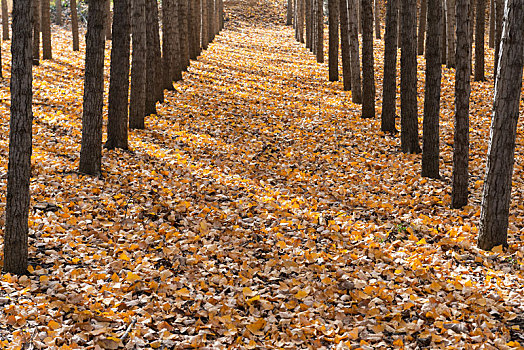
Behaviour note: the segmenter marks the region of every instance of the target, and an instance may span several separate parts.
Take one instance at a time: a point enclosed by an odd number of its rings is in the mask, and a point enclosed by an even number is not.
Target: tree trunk
[[[292,25],[293,23],[293,2],[292,0],[288,0],[287,3],[287,12],[286,25]]]
[[[297,13],[295,26],[296,32],[296,38],[299,42],[304,43],[304,0],[297,0],[296,7],[297,5]]]
[[[448,43],[447,48],[448,49],[447,56],[447,68],[455,68],[456,64],[455,58],[456,58],[455,54],[456,48],[456,39],[455,34],[456,30],[455,7],[455,0],[446,0],[447,16],[447,39]]]
[[[381,39],[380,12],[380,0],[374,0],[374,15],[375,31],[376,39]]]
[[[317,40],[316,49],[317,47],[316,54],[316,58],[317,62],[322,63],[324,62],[324,25],[323,4],[323,0],[317,0],[317,15],[316,22],[317,20],[316,42]]]
[[[475,64],[474,81],[485,81],[485,76],[484,72],[485,70],[485,56],[484,51],[485,35],[485,0],[477,0],[476,17],[475,42]]]
[[[312,0],[302,0],[304,1],[305,11],[305,20],[306,38],[305,40],[306,48],[312,49]]]
[[[145,10],[146,20],[146,77],[145,100],[145,111],[144,115],[147,116],[152,114],[156,114],[157,91],[156,87],[160,84],[160,81],[157,82],[156,63],[156,58],[154,32],[154,12],[153,7],[155,7],[156,0],[145,0],[146,4]]]
[[[195,0],[186,0],[188,8],[187,24],[188,42],[188,51],[189,55],[188,60],[188,65],[190,64],[189,60],[196,58],[198,54],[195,53],[195,41],[194,36],[195,38],[196,33],[193,29],[195,28],[194,22],[196,18],[194,11],[195,11]]]
[[[102,115],[104,80],[103,74],[104,68],[104,51],[105,47],[104,36],[104,0],[90,0],[88,10],[88,22],[86,38],[86,50],[82,126],[82,135],[80,157],[79,171],[89,175],[99,175],[101,171],[102,125]]]
[[[490,1],[490,7],[489,28],[489,40],[488,45],[490,48],[494,48],[495,38],[495,0],[487,0]]]
[[[153,41],[151,47],[154,52],[155,75],[156,74],[154,90],[155,90],[155,101],[162,103],[164,102],[163,81],[164,80],[163,73],[163,67],[161,47],[160,41],[160,37],[158,1],[152,1],[153,31]]]
[[[471,49],[469,31],[470,22],[469,17],[469,10],[470,0],[456,0],[457,20],[456,34],[457,40],[455,81],[455,125],[453,155],[452,196],[451,207],[456,209],[467,205],[468,199],[468,177],[469,141],[469,107],[471,67]]]
[[[27,273],[28,263],[28,220],[30,201],[30,188],[32,141],[32,38],[32,9],[31,0],[16,0],[13,5],[12,18],[13,41],[11,46],[12,62],[10,88],[11,96],[9,140],[9,157],[5,217],[6,223],[4,237],[4,257],[3,268],[5,272],[21,275]]]
[[[440,178],[439,171],[439,122],[440,104],[441,82],[441,43],[440,36],[441,32],[442,8],[442,4],[441,0],[428,0],[428,13],[433,14],[428,19],[428,25],[426,43],[426,68],[425,91],[424,108],[423,131],[422,173],[422,176],[436,179]]]
[[[401,57],[401,150],[405,153],[420,153],[421,151],[419,144],[418,129],[417,90],[417,61],[416,22],[416,0],[402,0],[402,12],[400,17],[402,22],[401,31],[402,42]]]
[[[497,76],[498,63],[500,48],[501,39],[503,26],[504,2],[504,0],[495,0],[495,44],[494,42],[495,48],[494,75],[495,79]]]
[[[442,13],[441,44],[441,63],[446,65],[447,61],[447,13],[445,0],[441,0],[443,1],[442,6]]]
[[[130,0],[115,0],[113,10],[114,14],[113,29],[113,35],[110,66],[110,81],[108,101],[108,116],[106,148],[111,149],[117,148],[128,149],[128,107],[129,85],[130,51]]]
[[[317,12],[318,8],[317,4],[318,0],[312,0],[311,5],[311,25],[312,29],[311,48],[312,52],[316,57],[317,44],[318,42],[317,37],[318,39],[317,31],[318,23],[317,16],[318,18]]]
[[[110,7],[111,3],[111,0],[105,0],[105,17],[104,28],[105,36],[106,40],[111,40],[112,36],[111,29],[111,11]]]
[[[195,33],[195,39],[194,37],[195,43],[194,42],[195,55],[195,59],[200,55],[201,51],[201,38],[202,40],[201,32],[202,10],[201,5],[201,1],[199,0],[194,0],[195,2],[195,18],[194,27],[193,29]]]
[[[179,34],[180,52],[180,62],[182,71],[187,71],[189,64],[188,26],[188,17],[187,0],[176,0],[178,4]]]
[[[424,53],[425,29],[426,30],[427,8],[427,0],[421,0],[421,4],[419,21],[418,36],[418,46],[417,51],[418,49],[418,55],[423,55]]]
[[[363,98],[362,101],[362,118],[371,118],[375,117],[375,90],[374,67],[373,44],[373,7],[372,0],[361,0],[361,12],[363,31],[362,38],[362,76],[363,80],[362,91]]]
[[[56,24],[60,26],[62,25],[62,0],[55,0],[56,14]]]
[[[202,42],[202,49],[206,50],[208,46],[210,39],[209,41],[208,24],[207,26],[208,20],[208,8],[207,1],[209,0],[202,0],[201,4],[202,14],[201,28]]]
[[[515,159],[514,155],[519,108],[520,96],[522,85],[524,38],[523,34],[524,10],[521,0],[507,0],[506,5],[507,22],[505,22],[500,55],[498,75],[496,80],[493,113],[488,154],[486,179],[484,185],[479,228],[478,245],[480,249],[489,250],[498,245],[508,246],[507,237],[513,168]]]
[[[50,7],[50,0],[41,0],[41,6],[42,20],[41,24],[42,28],[42,43],[43,59],[52,59],[51,31]]]
[[[383,90],[383,97],[381,121],[381,130],[385,132],[396,133],[397,131],[395,124],[396,114],[396,91],[397,54],[398,20],[398,0],[387,0],[385,38],[384,67]]]
[[[344,91],[351,91],[351,66],[350,57],[349,36],[348,19],[348,15],[347,0],[339,0],[340,31],[342,62],[343,86]]]
[[[9,40],[10,36],[9,35],[9,14],[7,0],[0,0],[2,1],[1,5],[2,17],[2,26],[3,32],[2,36],[3,40]]]
[[[162,0],[162,49],[163,57],[162,55],[163,73],[163,88],[169,90],[174,90],[173,83],[174,68],[175,54],[175,43],[173,31],[173,27],[174,25],[172,20],[167,20],[173,18],[173,0]]]
[[[180,28],[179,24],[180,22],[177,0],[172,0],[171,12],[171,16],[168,17],[172,23],[171,27],[173,39],[173,46],[172,65],[172,81],[178,81],[182,80],[182,60],[181,49],[180,36],[179,32]]]
[[[347,0],[348,6],[348,24],[350,41],[349,39],[351,71],[351,80],[352,102],[360,104],[362,103],[362,90],[360,72],[360,62],[358,34],[357,16],[358,0]]]
[[[40,0],[32,0],[33,14],[33,41],[32,45],[33,57],[33,65],[39,65],[40,55],[40,15],[41,11],[40,10]]]
[[[208,28],[207,29],[209,38],[209,42],[212,42],[214,39],[214,28],[213,26],[215,13],[214,15],[214,0],[207,0],[207,4],[208,10],[207,8],[208,15],[207,20],[208,20],[207,24]],[[179,21],[181,20],[179,16]]]
[[[76,0],[70,0],[71,20],[71,27],[73,42],[73,51],[79,51],[79,32],[78,21],[77,8],[77,4]]]
[[[338,0],[329,0],[328,4],[329,20],[329,81],[338,81],[339,77],[338,66],[338,60],[339,52],[338,54],[339,42],[339,21]]]
[[[147,62],[146,26],[145,9],[145,0],[132,0],[131,22],[132,44],[131,88],[130,93],[129,126],[132,129],[143,129],[145,125],[146,84]]]

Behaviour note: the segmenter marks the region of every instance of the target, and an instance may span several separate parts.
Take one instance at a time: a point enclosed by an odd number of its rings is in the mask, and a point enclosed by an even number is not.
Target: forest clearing
[[[286,24],[286,6],[281,0],[224,1],[225,27],[165,94],[163,103],[156,104],[157,114],[145,117],[145,129],[129,129],[129,150],[103,149],[100,176],[79,173],[84,82],[85,32],[80,35],[80,51],[73,51],[70,27],[52,25],[53,58],[33,67],[33,146],[31,165],[28,258],[28,275],[2,273],[0,280],[0,345],[9,349],[184,349],[196,348],[295,349],[522,349],[524,345],[524,139],[522,119],[518,123],[507,248],[500,245],[487,252],[477,247],[494,93],[494,49],[486,47],[486,81],[471,81],[469,144],[469,205],[451,210],[455,93],[455,69],[443,65],[440,110],[440,180],[421,176],[421,154],[402,153],[399,135],[381,131],[384,39],[373,39],[376,118],[361,118],[361,105],[352,102],[352,91],[344,91],[342,81],[328,82],[328,63],[318,63],[314,55],[295,39],[295,30]],[[3,78],[0,83],[1,220],[4,228],[9,144],[11,41],[2,41]],[[418,119],[422,136],[425,72],[425,57],[419,54],[417,73]],[[111,41],[106,40],[104,70],[104,144],[106,140]],[[400,97],[395,99],[400,116]]]

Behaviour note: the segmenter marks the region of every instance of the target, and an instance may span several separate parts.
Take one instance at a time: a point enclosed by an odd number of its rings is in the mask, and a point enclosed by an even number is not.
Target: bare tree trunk
[[[339,77],[338,66],[338,58],[339,54],[338,50],[339,46],[339,19],[338,0],[328,0],[329,24],[329,81],[338,81]]]
[[[495,48],[494,75],[495,79],[497,76],[498,63],[499,59],[500,46],[502,34],[503,24],[504,4],[504,0],[495,0],[495,44],[494,42]]]
[[[372,0],[361,0],[361,12],[363,31],[362,38],[362,75],[363,79],[362,92],[363,97],[362,100],[362,118],[371,118],[375,117],[375,88],[374,67],[373,44],[373,7]]]
[[[188,65],[190,64],[189,60],[194,59],[199,55],[195,51],[195,38],[196,32],[193,30],[195,27],[194,21],[196,20],[195,11],[195,0],[186,0],[188,5],[187,27],[188,39],[188,50],[189,54],[188,61]]]
[[[426,43],[426,71],[424,108],[423,131],[422,175],[422,176],[436,179],[440,178],[439,169],[439,123],[440,105],[441,83],[441,43],[440,36],[441,32],[442,8],[442,4],[441,0],[428,0],[428,13],[432,14],[428,18],[428,25]]]
[[[304,1],[305,13],[305,20],[306,38],[305,40],[306,48],[312,49],[312,0],[302,0]]]
[[[287,3],[287,14],[286,25],[292,25],[293,23],[293,2],[292,0],[288,0]]]
[[[174,16],[173,12],[174,0],[162,0],[162,54],[163,74],[164,78],[163,83],[163,87],[168,90],[174,90],[173,82],[175,55],[175,42],[173,16]]]
[[[105,17],[104,28],[105,36],[106,40],[111,40],[112,36],[111,29],[111,11],[110,7],[111,3],[111,0],[105,0]]]
[[[161,81],[157,81],[157,73],[155,43],[154,22],[155,20],[153,7],[156,7],[156,0],[145,0],[145,14],[146,16],[145,20],[146,30],[146,77],[145,100],[145,111],[144,115],[147,116],[153,114],[157,114],[156,108],[157,96],[158,92],[156,86],[161,85]]]
[[[322,63],[324,62],[324,25],[323,4],[323,0],[318,0],[317,3],[316,22],[317,20],[316,43],[317,41],[316,48],[316,58],[317,62]]]
[[[418,55],[422,55],[424,54],[424,50],[425,32],[426,28],[427,8],[427,0],[421,0],[421,4],[419,21],[418,36]]]
[[[110,68],[110,81],[108,101],[108,116],[106,148],[111,149],[117,148],[128,149],[128,108],[129,86],[130,50],[130,0],[115,0],[114,5],[113,37],[112,44]]]
[[[396,90],[397,54],[398,20],[398,0],[388,0],[387,3],[385,39],[384,67],[383,90],[383,97],[381,121],[381,130],[385,132],[396,133],[397,131],[395,124],[396,114]]]
[[[400,17],[402,22],[401,31],[402,42],[401,55],[401,150],[405,153],[420,153],[421,151],[419,144],[418,129],[417,89],[417,61],[416,22],[416,0],[402,0],[402,12]]]
[[[152,1],[153,23],[153,41],[151,45],[154,54],[155,74],[156,74],[154,90],[155,90],[155,100],[161,103],[165,102],[164,101],[164,88],[163,84],[164,79],[163,70],[163,65],[161,48],[160,37],[159,16],[158,1]]]
[[[79,51],[79,32],[78,21],[77,8],[77,4],[76,0],[70,0],[71,20],[71,26],[73,42],[73,51]]]
[[[1,5],[2,17],[2,22],[3,34],[2,36],[3,40],[9,40],[9,14],[7,0],[0,0],[2,1]]]
[[[213,22],[214,16],[214,0],[207,0],[207,7],[208,7],[207,11],[208,15],[207,20],[209,21],[207,22],[208,30],[207,28],[209,38],[209,42],[212,42],[214,39],[214,30],[213,26],[214,20]],[[180,18],[179,16],[179,20],[180,22]]]
[[[447,67],[452,68],[456,66],[455,58],[456,44],[455,32],[456,32],[455,7],[455,0],[446,0],[447,16],[447,23],[448,27],[447,32],[447,39],[448,43],[447,48],[448,49],[447,56]]]
[[[202,39],[202,50],[206,50],[210,41],[208,30],[208,17],[209,15],[208,10],[208,6],[207,4],[208,0],[202,0],[201,4],[202,14],[201,19],[202,17],[201,23],[202,29],[201,27]]]
[[[43,59],[52,59],[51,31],[50,8],[50,0],[41,0],[41,6],[42,20],[41,24],[42,30],[42,43]]]
[[[131,22],[132,44],[131,88],[130,93],[129,126],[132,129],[143,129],[145,125],[146,82],[147,62],[146,50],[147,52],[146,35],[145,0],[132,0]]]
[[[490,1],[490,7],[489,28],[489,40],[488,45],[490,48],[494,48],[495,38],[495,0],[487,0]]]
[[[33,65],[39,65],[40,55],[40,0],[32,0],[33,13],[32,11],[33,17],[33,41],[32,45],[33,55]]]
[[[311,46],[312,52],[316,57],[318,38],[317,32],[318,22],[317,18],[318,16],[317,12],[318,8],[317,3],[320,0],[312,0],[311,7],[311,23],[312,31]]]
[[[347,0],[338,0],[339,9],[340,27],[341,50],[342,58],[342,64],[343,86],[344,91],[351,91],[351,66],[350,57],[349,38],[348,17]]]
[[[362,103],[362,91],[360,71],[360,62],[358,34],[357,16],[358,0],[347,0],[348,6],[348,18],[349,38],[350,36],[349,44],[350,52],[351,74],[352,78],[351,80],[352,102],[360,104]]]
[[[475,42],[475,68],[474,81],[485,81],[485,76],[484,72],[485,70],[485,56],[484,51],[485,35],[485,0],[477,0],[476,19]]]
[[[469,109],[471,66],[471,49],[469,31],[470,22],[469,17],[469,10],[470,0],[457,0],[457,22],[456,33],[457,41],[455,83],[455,124],[453,156],[452,197],[451,208],[460,208],[468,204],[468,186],[469,138]]]
[[[102,115],[104,80],[103,74],[104,66],[104,51],[105,47],[104,38],[104,2],[101,0],[91,0],[88,9],[88,24],[86,38],[86,50],[83,107],[82,126],[82,135],[79,170],[80,172],[91,175],[99,175],[101,171],[102,133]]]
[[[298,29],[298,41],[302,43],[304,43],[304,15],[305,17],[304,8],[304,0],[297,0],[297,11],[298,9],[297,16],[297,20],[296,25]]]
[[[512,176],[515,158],[514,156],[520,97],[522,85],[524,38],[523,34],[524,12],[524,7],[521,0],[506,0],[506,19],[502,40],[502,49],[500,53],[499,68],[495,86],[494,113],[491,125],[490,139],[487,163],[487,170],[483,193],[478,241],[479,248],[489,250],[498,245],[508,246],[507,237],[512,181]]]
[[[189,64],[188,26],[188,17],[187,0],[176,0],[178,3],[179,35],[180,51],[180,62],[182,71],[187,71]]]
[[[30,199],[31,158],[32,150],[32,60],[32,9],[31,0],[16,0],[13,5],[12,20],[13,38],[11,47],[12,59],[12,72],[10,86],[11,97],[9,139],[9,156],[5,218],[6,222],[4,238],[4,255],[3,268],[5,272],[21,275],[27,273],[28,263],[28,222]]]
[[[56,14],[56,24],[60,26],[62,25],[62,0],[55,0]]]
[[[380,16],[380,0],[374,0],[374,15],[375,31],[376,39],[381,39],[381,35]]]
[[[446,4],[445,0],[441,0],[443,1],[442,6],[442,26],[441,31],[442,29],[441,38],[441,54],[442,64],[446,64],[447,62],[447,44],[448,46],[447,39],[447,15]]]
[[[194,27],[193,29],[195,33],[195,41],[194,45],[195,53],[195,59],[200,55],[201,51],[201,38],[202,40],[201,32],[202,10],[201,5],[201,1],[199,0],[194,0],[195,2],[195,18]]]

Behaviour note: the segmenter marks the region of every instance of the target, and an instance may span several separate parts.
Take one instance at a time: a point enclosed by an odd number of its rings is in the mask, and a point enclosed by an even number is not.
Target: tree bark
[[[487,163],[487,170],[483,193],[478,241],[479,248],[489,250],[498,245],[508,246],[507,238],[509,211],[511,197],[512,175],[515,160],[514,156],[520,97],[522,85],[524,38],[523,32],[524,14],[524,7],[521,0],[507,0],[506,7],[507,21],[505,22],[500,55],[498,75],[496,80],[494,104]]]
[[[208,28],[208,30],[207,28],[209,38],[209,42],[212,42],[214,39],[214,25],[213,27],[215,14],[214,11],[214,0],[207,0],[207,4],[208,10],[207,9],[208,15],[207,20],[208,20],[207,24]],[[181,19],[179,16],[179,23]]]
[[[165,102],[164,101],[163,82],[164,79],[163,74],[163,67],[161,47],[160,41],[159,14],[158,5],[158,1],[152,1],[153,31],[153,41],[151,47],[154,52],[155,75],[156,74],[154,90],[155,90],[155,100],[161,103]]]
[[[421,0],[421,4],[419,20],[418,35],[418,46],[417,51],[418,49],[418,55],[423,55],[424,53],[424,49],[425,33],[426,29],[427,9],[427,0]]]
[[[42,59],[52,59],[51,31],[50,7],[50,0],[41,0],[41,8],[42,20],[41,24],[42,32],[42,50],[43,54]]]
[[[455,123],[454,142],[451,208],[460,208],[468,204],[468,183],[469,137],[469,109],[471,66],[471,49],[469,31],[470,22],[469,17],[469,12],[470,0],[456,0],[457,19],[456,34],[457,40],[456,61],[455,84]]]
[[[155,7],[156,0],[145,0],[146,4],[145,10],[146,20],[146,77],[145,100],[145,111],[144,115],[147,116],[153,114],[157,114],[156,108],[157,96],[157,85],[160,85],[160,81],[157,82],[156,59],[154,32],[154,20],[155,22],[153,6]]]
[[[180,54],[180,67],[183,71],[187,71],[189,64],[189,47],[188,43],[189,39],[188,34],[188,17],[187,0],[176,0],[178,4],[178,11],[179,27],[178,34],[179,32]]]
[[[2,26],[3,32],[2,36],[3,40],[9,40],[10,36],[9,35],[9,14],[7,0],[0,0],[2,1],[1,5],[2,17]]]
[[[455,68],[456,64],[455,58],[456,58],[455,54],[456,48],[456,39],[455,34],[456,30],[455,9],[455,0],[446,0],[447,20],[447,42],[448,40],[447,49],[448,49],[447,56],[447,68]]]
[[[40,55],[40,12],[41,14],[40,7],[40,0],[33,0],[32,2],[33,12],[32,10],[33,18],[33,41],[32,45],[33,57],[33,65],[39,65]]]
[[[173,32],[173,21],[168,19],[173,19],[173,0],[162,0],[162,49],[163,57],[162,55],[163,73],[163,88],[169,90],[174,90],[173,83],[174,66],[175,54],[175,40]]]
[[[344,91],[351,91],[351,66],[350,57],[349,36],[348,19],[348,15],[347,0],[339,0],[340,33],[341,44],[342,64],[343,86]]]
[[[358,32],[357,17],[357,8],[358,0],[347,0],[348,6],[348,24],[350,41],[349,39],[351,71],[351,80],[352,102],[360,104],[362,103],[362,91],[360,69]]]
[[[418,129],[417,90],[417,61],[416,22],[416,0],[402,0],[401,17],[402,25],[400,34],[402,38],[401,61],[401,150],[405,153],[420,153],[421,151],[419,144]]]
[[[73,51],[79,51],[79,32],[78,21],[77,8],[77,4],[76,0],[70,0],[71,20],[71,26],[73,47]]]
[[[105,36],[106,40],[111,40],[112,36],[111,27],[111,11],[110,7],[111,3],[111,0],[105,0],[105,17],[104,28]]]
[[[374,15],[375,31],[376,39],[381,39],[381,35],[380,16],[380,0],[374,0]]]
[[[313,38],[312,31],[312,0],[302,0],[304,1],[305,13],[305,27],[306,31],[305,46],[310,49],[312,48],[312,36]]]
[[[363,30],[362,38],[362,75],[363,79],[362,92],[362,118],[371,118],[375,117],[375,90],[374,67],[373,44],[373,7],[372,0],[361,0],[361,14]]]
[[[383,97],[381,121],[381,130],[385,132],[396,133],[397,131],[395,124],[396,114],[396,94],[397,50],[398,24],[398,0],[388,0],[387,3],[386,17],[385,40],[384,67],[383,90]]]
[[[194,22],[196,18],[194,11],[195,11],[195,0],[186,0],[188,8],[187,24],[188,42],[188,51],[189,55],[188,60],[188,67],[191,59],[195,59],[198,55],[195,51],[195,41],[194,36],[195,38],[196,33],[193,29],[195,28]]]
[[[82,135],[79,170],[81,172],[90,175],[99,175],[101,170],[102,127],[102,117],[103,97],[104,79],[103,75],[104,65],[104,51],[105,47],[104,36],[104,0],[90,0],[88,10],[88,24],[86,38],[86,52],[85,67],[84,90],[82,125]]]
[[[304,0],[297,0],[296,7],[297,7],[297,11],[295,27],[296,31],[296,38],[298,42],[304,43]]]
[[[499,57],[500,46],[503,26],[504,2],[504,0],[495,0],[495,40],[494,45],[495,50],[494,73],[494,77],[496,78],[498,74],[497,73]]]
[[[292,25],[293,23],[293,2],[292,0],[288,0],[287,3],[287,12],[286,25]]]
[[[195,33],[195,41],[194,45],[195,53],[195,59],[200,55],[201,51],[201,38],[202,40],[201,32],[202,10],[201,5],[201,1],[199,0],[194,0],[195,2],[195,18],[194,27],[193,29]]]
[[[446,64],[447,62],[447,44],[448,46],[447,39],[447,13],[445,0],[441,0],[443,1],[442,6],[442,26],[441,31],[442,29],[441,36],[441,59],[442,64]]]
[[[317,62],[322,63],[324,62],[324,25],[323,4],[323,0],[317,0],[317,15],[316,19],[317,23],[316,40],[317,41],[316,48],[317,46],[316,54],[316,58]]]
[[[485,76],[484,72],[485,70],[485,56],[484,51],[485,35],[485,0],[477,0],[476,17],[475,42],[475,64],[474,81],[485,81]]]
[[[6,222],[4,240],[4,264],[3,268],[5,272],[21,275],[27,273],[28,263],[28,221],[30,201],[30,190],[32,139],[32,30],[31,22],[33,9],[30,0],[16,0],[13,5],[12,20],[13,39],[11,47],[12,61],[10,88],[11,96],[9,140],[9,157],[5,216]]]
[[[117,148],[128,149],[128,108],[129,86],[130,50],[130,0],[114,0],[114,8],[113,35],[110,66],[110,81],[108,101],[108,116],[106,148],[111,149]]]
[[[423,131],[422,173],[422,176],[436,179],[440,178],[439,169],[439,125],[441,82],[441,39],[440,41],[442,14],[442,4],[441,0],[428,0],[428,13],[432,14],[428,18],[428,23],[426,43],[426,68],[425,91],[424,108]]]
[[[62,0],[55,0],[56,14],[56,24],[60,26],[62,25]]]
[[[489,28],[489,40],[488,45],[490,48],[494,48],[495,36],[495,0],[489,0],[490,2],[490,7]]]
[[[329,24],[329,81],[338,81],[339,77],[338,66],[338,60],[339,52],[338,54],[339,42],[339,19],[338,0],[328,0]]]
[[[147,62],[146,26],[145,9],[145,0],[132,0],[131,22],[132,44],[131,88],[130,93],[129,126],[132,129],[141,129],[145,128],[145,122],[146,86]]]
[[[201,4],[202,14],[201,28],[202,42],[202,50],[206,50],[210,41],[209,36],[207,22],[208,24],[208,8],[207,1],[209,0],[202,0]]]

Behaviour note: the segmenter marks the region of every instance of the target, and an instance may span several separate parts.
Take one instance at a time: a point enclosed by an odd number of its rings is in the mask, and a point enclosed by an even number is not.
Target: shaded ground
[[[80,142],[83,54],[70,52],[70,37],[61,31],[55,45],[56,59],[35,68],[35,143],[32,188],[34,209],[31,214],[31,275],[20,278],[4,274],[0,283],[0,337],[7,348],[31,343],[37,348],[203,348],[481,348],[518,348],[523,342],[523,223],[522,146],[517,151],[509,251],[481,252],[475,246],[492,95],[492,76],[487,83],[474,83],[472,113],[471,205],[461,210],[450,210],[453,72],[444,70],[442,126],[442,181],[420,178],[420,156],[400,154],[398,138],[381,134],[378,118],[364,121],[340,83],[327,83],[327,65],[314,62],[314,57],[293,39],[293,30],[280,24],[285,14],[272,3],[227,3],[228,27],[190,69],[155,115],[147,118],[146,130],[130,132],[131,152],[104,151],[102,179],[76,174]],[[2,87],[2,119],[0,148],[2,165],[7,170],[8,90]],[[383,43],[376,41],[377,97],[381,96]],[[419,92],[422,100],[423,60],[419,60]],[[524,143],[520,126],[518,145]],[[490,50],[487,71],[492,72]]]

